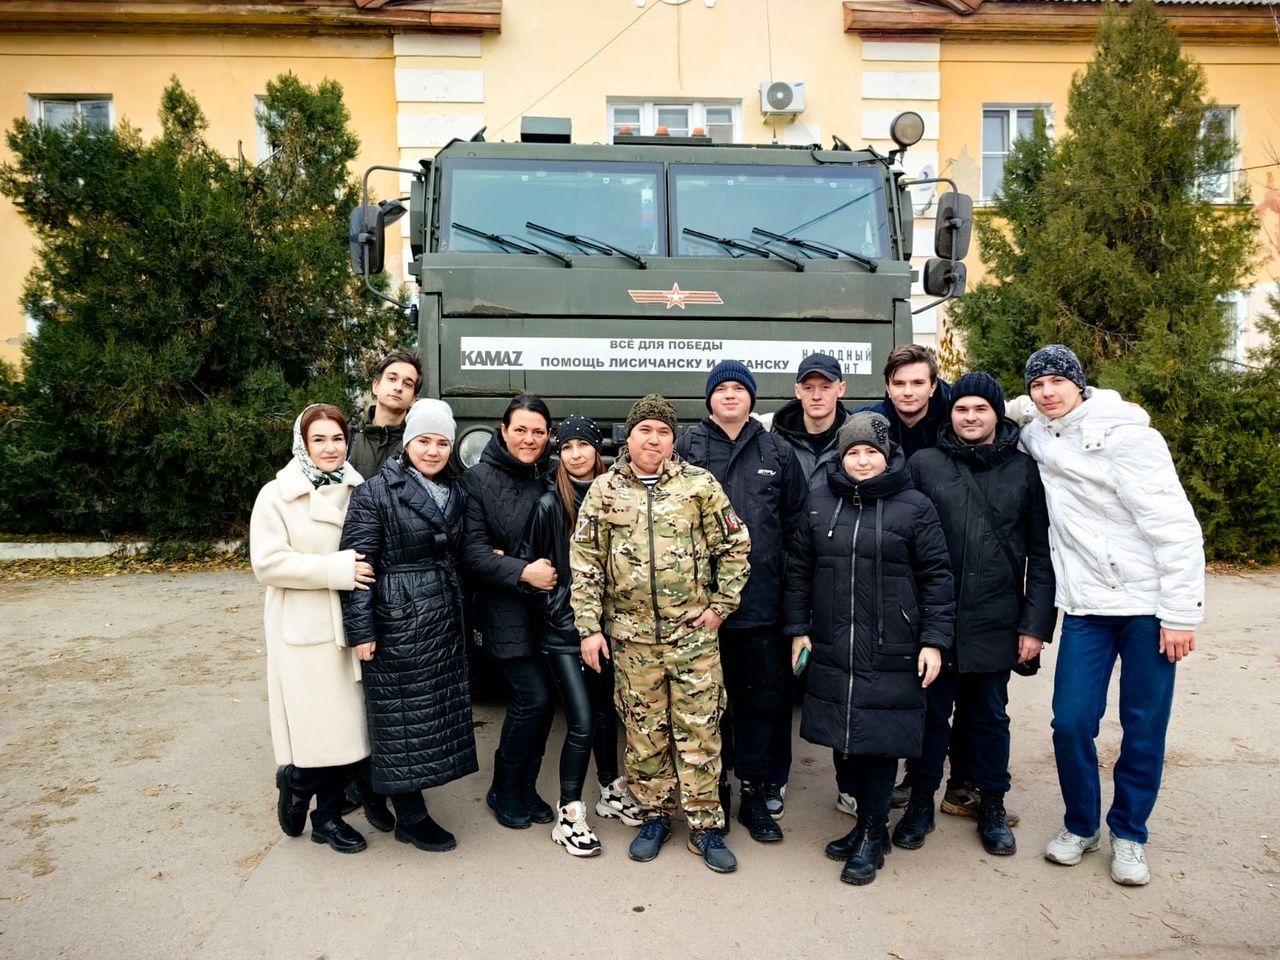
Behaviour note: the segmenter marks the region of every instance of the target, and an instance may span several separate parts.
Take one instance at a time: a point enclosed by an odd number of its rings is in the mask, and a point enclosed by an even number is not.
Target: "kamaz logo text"
[[[463,350],[461,358],[463,367],[491,368],[496,367],[519,367],[524,351],[484,350]]]

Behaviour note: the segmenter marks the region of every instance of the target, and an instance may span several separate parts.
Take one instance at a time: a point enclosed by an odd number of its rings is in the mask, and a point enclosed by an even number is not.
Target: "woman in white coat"
[[[270,723],[277,770],[279,824],[286,835],[301,836],[313,796],[317,807],[311,814],[312,840],[343,853],[355,853],[367,846],[363,837],[341,819],[344,787],[351,774],[351,766],[370,755],[359,664],[354,651],[346,646],[338,591],[367,590],[374,577],[371,566],[356,551],[338,549],[351,493],[363,478],[345,460],[349,436],[346,418],[333,405],[313,404],[300,413],[293,430],[293,457],[259,493],[251,515],[249,552],[256,577],[266,586],[265,623]]]

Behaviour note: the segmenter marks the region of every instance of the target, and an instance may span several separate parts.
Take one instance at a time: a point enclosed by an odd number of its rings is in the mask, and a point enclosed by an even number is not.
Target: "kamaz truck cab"
[[[657,391],[675,403],[683,424],[705,417],[704,386],[707,373],[720,359],[735,358],[751,368],[759,384],[757,412],[771,411],[792,398],[796,369],[809,353],[828,353],[842,363],[850,399],[881,397],[883,361],[894,347],[911,341],[912,198],[908,182],[894,160],[924,132],[918,114],[896,117],[892,132],[900,148],[887,156],[871,148],[716,145],[704,137],[618,137],[613,144],[572,144],[565,121],[526,117],[520,142],[453,141],[410,173],[409,219],[410,273],[418,282],[418,344],[424,367],[423,394],[447,400],[458,422],[458,453],[464,465],[474,464],[512,395],[531,392],[545,399],[556,418],[577,412],[598,421],[611,451],[623,441],[622,425],[635,398]],[[925,267],[924,289],[941,300],[962,292],[971,214],[969,198],[950,192],[940,198],[935,245],[940,256]],[[352,215],[352,265],[367,275],[381,270],[385,229],[404,206],[386,201],[360,207]]]

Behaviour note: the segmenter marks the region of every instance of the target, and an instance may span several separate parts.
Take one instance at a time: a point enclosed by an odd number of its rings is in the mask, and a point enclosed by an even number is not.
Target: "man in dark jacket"
[[[722,723],[725,767],[733,766],[743,786],[738,816],[753,839],[762,842],[781,841],[782,833],[765,804],[773,770],[771,744],[779,699],[788,695],[789,644],[780,631],[785,549],[803,515],[807,487],[803,471],[787,444],[766,431],[760,422],[750,417],[756,398],[757,383],[747,366],[735,360],[723,360],[712,369],[706,381],[706,403],[711,415],[681,436],[674,449],[686,461],[710,471],[726,492],[733,507],[751,534],[750,574],[737,609],[719,630],[721,659],[729,705]]]
[[[1054,584],[1044,492],[1034,460],[1018,450],[1019,427],[1007,417],[1000,385],[988,374],[976,372],[963,375],[953,387],[949,421],[940,428],[937,448],[919,451],[908,467],[914,486],[933,501],[940,517],[954,572],[957,622],[954,649],[937,681],[928,689],[925,737],[920,758],[907,764],[910,799],[892,838],[895,846],[917,850],[934,826],[934,794],[939,788],[950,738],[949,722],[953,708],[963,704],[968,714],[972,774],[980,800],[978,830],[985,850],[991,855],[1011,855],[1017,847],[1002,804],[1011,781],[1008,768],[1010,744],[1007,689],[1011,668],[1035,659],[1055,627]]]
[[[917,451],[936,446],[938,428],[947,420],[949,395],[949,385],[939,377],[936,357],[930,349],[916,344],[909,344],[897,348],[890,353],[884,369],[886,392],[881,403],[859,409],[880,413],[890,422],[890,438],[899,445],[909,461]]]
[[[419,359],[413,353],[396,351],[384,357],[373,371],[371,390],[374,403],[364,414],[351,420],[349,425],[351,437],[347,459],[366,480],[378,474],[387,459],[401,452],[405,418],[422,384],[422,373]]]

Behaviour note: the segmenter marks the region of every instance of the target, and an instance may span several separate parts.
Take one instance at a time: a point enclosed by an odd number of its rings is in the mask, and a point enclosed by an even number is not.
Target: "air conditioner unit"
[[[805,110],[805,85],[803,81],[765,81],[760,84],[761,110],[764,115],[795,115]]]

